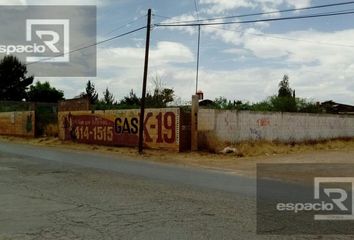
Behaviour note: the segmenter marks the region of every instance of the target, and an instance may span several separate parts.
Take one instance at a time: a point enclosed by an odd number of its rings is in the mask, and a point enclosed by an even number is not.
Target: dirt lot
[[[5,141],[23,143],[51,147],[62,148],[75,150],[94,151],[107,154],[113,154],[118,153],[135,159],[152,161],[167,164],[173,164],[198,167],[228,171],[239,175],[256,177],[256,165],[259,163],[354,163],[354,140],[338,140],[319,143],[303,144],[296,145],[276,144],[263,142],[257,143],[243,143],[238,146],[238,152],[242,151],[247,156],[241,157],[239,153],[231,154],[216,154],[205,152],[191,152],[181,153],[159,150],[146,150],[144,155],[142,156],[137,153],[137,149],[133,148],[121,148],[101,146],[89,145],[61,141],[56,138],[50,138],[28,139],[12,137],[0,137],[0,140]],[[306,170],[302,176],[296,175],[292,176],[290,173],[278,174],[274,174],[274,178],[285,179],[293,181],[303,181],[306,176]],[[350,168],[345,170],[348,171],[354,171]]]

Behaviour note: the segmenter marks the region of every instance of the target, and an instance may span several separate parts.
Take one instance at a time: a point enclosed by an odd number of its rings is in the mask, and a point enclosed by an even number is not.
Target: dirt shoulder
[[[70,142],[63,142],[56,138],[45,138],[29,139],[13,137],[7,137],[1,136],[0,141],[14,142],[42,146],[60,148],[68,150],[89,151],[97,152],[105,154],[120,154],[134,159],[151,161],[166,164],[172,164],[221,170],[240,175],[254,177],[256,176],[256,165],[259,163],[354,163],[354,140],[338,140],[325,142],[314,144],[305,144],[293,145],[266,143],[244,143],[238,146],[238,153],[226,154],[216,154],[205,152],[191,152],[179,153],[162,150],[146,150],[144,155],[139,155],[136,148],[112,147],[81,144]],[[296,181],[300,181],[306,176],[292,176],[279,174],[275,174],[273,178],[285,179]],[[243,151],[243,155],[247,155],[240,158],[240,151]]]

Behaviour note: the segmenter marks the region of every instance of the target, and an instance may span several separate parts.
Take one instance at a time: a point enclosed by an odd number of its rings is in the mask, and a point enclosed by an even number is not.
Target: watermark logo
[[[37,37],[43,41],[44,45],[37,46],[37,50],[42,50],[42,52],[48,50],[57,55],[56,57],[39,57],[29,56],[26,58],[28,62],[69,62],[70,60],[69,51],[70,53],[70,35],[69,37],[70,32],[69,27],[70,29],[70,21],[67,19],[28,19],[26,22],[26,41],[31,42],[32,40],[33,33],[35,33]],[[50,30],[39,30],[33,31],[33,26],[40,26],[61,25],[63,28],[63,37],[62,35],[63,43],[62,53],[58,48],[58,44],[60,40],[60,36],[58,32]],[[45,40],[46,35],[50,40]],[[61,52],[62,56],[58,56]]]
[[[283,234],[287,235],[300,234],[322,235],[329,234],[341,234],[350,235],[354,234],[354,228],[352,227],[354,223],[354,164],[257,164],[257,234]]]
[[[354,220],[354,215],[353,211],[354,207],[353,196],[354,191],[353,190],[354,178],[338,177],[327,178],[319,177],[314,177],[314,202],[298,202],[278,203],[275,208],[279,211],[288,211],[296,213],[299,213],[303,211],[322,212],[327,214],[314,214],[314,220],[325,220],[329,221],[342,220]],[[340,185],[345,183],[349,183],[351,187],[350,189],[341,188]],[[343,212],[343,214],[328,214],[334,211]],[[329,186],[321,187],[322,184],[332,184]],[[349,199],[350,194],[352,197]],[[346,206],[349,204],[351,206]]]
[[[314,217],[315,220],[354,220],[354,193],[353,189],[354,183],[354,178],[343,177],[339,177],[325,178],[316,177],[314,181],[314,199],[319,200],[321,199],[321,183],[333,183],[339,186],[344,183],[349,183],[351,187],[350,189],[345,189],[337,187],[324,187],[323,190],[324,194],[333,201],[332,202],[327,204],[333,204],[333,210],[336,206],[341,212],[346,212],[350,211],[350,214],[330,214],[326,215],[320,214],[316,214]],[[351,199],[348,201],[350,195],[351,195]],[[346,206],[349,204],[351,206]]]
[[[13,55],[27,65],[28,74],[37,77],[95,77],[97,74],[97,50],[96,46],[97,40],[97,8],[93,5],[74,5],[67,6],[63,5],[57,6],[53,5],[13,6],[8,5],[6,6],[0,6],[0,20],[2,24],[2,32],[0,35],[0,60],[7,55]]]
[[[70,50],[70,42],[69,33],[70,35],[69,25],[70,23],[68,19],[28,19],[26,22],[26,37],[27,45],[16,44],[18,45],[0,45],[0,53],[5,53],[6,55],[15,54],[36,54],[37,56],[26,56],[26,62],[29,63],[38,62],[49,63],[47,62],[54,63],[68,63],[70,60],[69,52]],[[61,37],[57,31],[51,30],[33,30],[35,26],[54,26],[54,25],[63,27],[63,33]],[[41,42],[39,43],[32,43],[34,34]],[[61,41],[63,45],[60,49],[59,45]],[[48,54],[48,56],[39,56],[38,55]]]

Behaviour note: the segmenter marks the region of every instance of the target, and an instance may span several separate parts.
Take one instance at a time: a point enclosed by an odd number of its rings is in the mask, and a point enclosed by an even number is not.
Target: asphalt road
[[[73,151],[0,142],[0,239],[145,239],[288,239],[344,239],[344,237],[298,236],[262,236],[256,234],[256,217],[255,180],[222,172],[136,161],[121,156]]]

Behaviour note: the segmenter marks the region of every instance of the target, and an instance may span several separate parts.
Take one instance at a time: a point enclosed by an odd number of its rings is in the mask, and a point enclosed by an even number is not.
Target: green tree
[[[292,97],[292,89],[290,87],[289,83],[289,79],[288,75],[284,75],[283,79],[279,84],[278,97]]]
[[[218,109],[233,110],[251,110],[251,105],[248,103],[250,102],[243,102],[239,100],[236,100],[232,101],[227,99],[227,98],[220,96],[214,100],[214,107]]]
[[[270,101],[273,108],[273,111],[284,112],[297,112],[297,110],[296,99],[292,97],[282,97],[274,96],[270,98]]]
[[[158,78],[156,78],[154,82],[154,90],[147,93],[145,103],[146,107],[155,108],[161,108],[165,107],[170,103],[174,101],[174,90],[169,88],[164,88]],[[125,108],[128,107],[135,107],[140,106],[141,100],[142,99],[138,97],[133,90],[131,90],[128,96],[124,97],[120,103],[120,106]]]
[[[298,112],[313,113],[321,113],[325,112],[321,105],[319,103],[315,103],[315,102],[300,98],[298,99],[296,99],[297,109],[298,107]]]
[[[81,93],[80,96],[81,97],[88,98],[90,103],[91,104],[93,105],[97,103],[98,101],[98,94],[95,88],[95,85],[89,80],[86,85],[86,87],[85,92]]]
[[[113,94],[109,91],[108,86],[104,92],[103,91],[103,96],[104,96],[102,100],[103,100],[104,104],[109,105],[113,105],[115,101]]]
[[[166,107],[168,103],[173,102],[174,100],[174,91],[173,89],[165,88],[163,89],[155,88],[153,92],[153,94],[149,93],[147,94],[146,99],[146,106],[149,107],[153,107],[157,108],[162,107]]]
[[[62,91],[50,86],[49,82],[46,82],[42,83],[38,81],[35,85],[30,86],[30,89],[27,94],[27,99],[28,101],[37,102],[41,102],[56,103],[59,101],[64,99],[64,95],[63,91]]]
[[[296,112],[297,110],[296,100],[295,95],[295,90],[293,94],[293,90],[290,87],[289,79],[288,75],[284,75],[283,79],[279,84],[278,96],[274,96],[270,98],[270,101],[274,109],[274,111],[289,112]]]
[[[239,100],[238,101],[234,101],[234,104],[237,110],[251,110],[251,104],[248,102],[243,102]]]
[[[166,88],[162,85],[164,85],[161,80],[157,75],[153,80],[153,86],[154,84],[153,90],[147,93],[146,98],[146,106],[149,107],[159,108],[162,107],[166,107],[168,103],[170,103],[174,101],[174,90],[170,88]]]
[[[252,104],[251,109],[253,111],[258,111],[262,112],[275,111],[273,106],[271,102],[271,98],[269,96],[266,100],[256,103]]]
[[[132,89],[127,97],[126,95],[122,100],[121,99],[120,105],[127,106],[127,107],[131,106],[132,107],[136,107],[140,105],[140,99]]]
[[[17,101],[21,101],[27,97],[26,90],[29,88],[27,87],[33,83],[34,76],[27,77],[27,69],[26,65],[22,63],[14,56],[5,56],[0,62],[0,100]]]
[[[215,98],[214,103],[215,103],[215,107],[219,109],[227,109],[230,101],[226,98],[221,96],[217,98]]]

